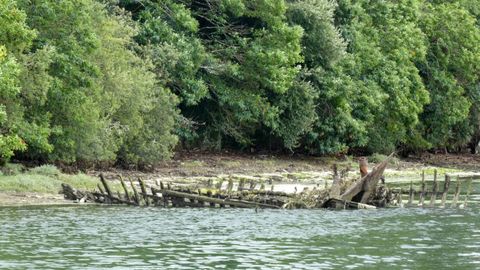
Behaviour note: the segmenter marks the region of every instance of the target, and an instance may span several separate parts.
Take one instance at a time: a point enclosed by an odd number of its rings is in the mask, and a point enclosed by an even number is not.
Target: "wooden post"
[[[470,179],[467,191],[464,202],[464,207],[467,207],[468,201],[468,199],[472,190],[472,187],[473,177],[471,178]]]
[[[437,177],[437,171],[435,168],[434,173],[434,179],[432,187],[432,192],[430,200],[430,207],[434,207],[437,195],[438,190]]]
[[[447,198],[450,185],[451,178],[447,173],[445,176],[444,190],[443,191],[441,203],[441,207],[444,208],[446,203]]]
[[[104,174],[100,174],[100,179],[103,185],[108,196],[111,198],[113,197],[112,194],[111,190],[108,184],[103,175]]]
[[[102,188],[100,184],[97,184],[97,186],[99,190],[99,191],[103,196],[105,193]]]
[[[417,205],[422,206],[424,205],[425,195],[425,171],[422,171],[422,178],[421,191],[419,200],[419,204]]]
[[[413,185],[413,181],[411,181],[410,186],[409,194],[409,198],[408,205],[411,206],[413,205],[414,193]]]
[[[461,189],[461,185],[462,183],[459,177],[457,175],[456,184],[455,193],[452,202],[451,207],[456,207],[456,206],[458,202],[459,197]]]
[[[125,199],[128,201],[131,201],[130,196],[128,192],[127,186],[126,185],[124,181],[122,176],[120,174],[120,178],[121,184],[124,190],[125,195]]]
[[[133,182],[129,177],[129,179],[131,186],[132,189],[134,193],[134,199],[137,205],[140,205],[140,200],[139,195],[136,188],[135,187]]]
[[[250,191],[255,189],[256,185],[256,182],[254,180],[250,180],[249,191],[250,189]]]
[[[238,186],[237,191],[242,191],[244,188],[245,181],[244,179],[240,179]]]
[[[153,187],[151,187],[152,197],[153,204],[154,206],[158,206],[159,205],[158,202],[158,195],[156,191]]]
[[[222,186],[224,181],[223,180],[219,180],[215,185],[215,188],[219,190],[221,190]]]
[[[233,189],[233,181],[231,178],[228,180],[227,191],[229,193],[231,193]]]
[[[140,178],[138,178],[138,182],[139,182],[142,193],[142,195],[144,199],[146,206],[150,206],[150,202],[148,196],[147,197],[147,192],[146,187],[144,181]]]
[[[208,202],[210,207],[215,208],[215,204],[216,206],[215,202],[209,201],[211,202]],[[207,192],[207,197],[211,197],[210,198],[212,197],[212,193],[209,189]]]
[[[397,199],[397,204],[400,206],[398,207],[403,207],[403,202],[402,193],[403,193],[401,188],[400,187],[399,194],[399,195]]]

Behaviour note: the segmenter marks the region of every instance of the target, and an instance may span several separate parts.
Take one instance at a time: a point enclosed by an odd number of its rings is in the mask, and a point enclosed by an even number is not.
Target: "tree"
[[[422,131],[426,139],[435,147],[454,147],[466,144],[472,136],[475,126],[478,126],[478,105],[480,101],[480,89],[479,85],[480,63],[480,32],[476,18],[458,3],[438,1],[441,3],[426,3],[420,25],[428,40],[428,51],[426,60],[418,63],[424,83],[429,91],[432,101],[426,108],[421,117],[423,121]]]
[[[45,121],[49,123],[51,133],[48,140],[54,148],[49,155],[50,160],[69,162],[83,161],[88,162],[110,162],[115,160],[120,150],[124,162],[149,162],[141,157],[131,160],[126,158],[125,149],[130,149],[131,138],[143,139],[138,135],[141,130],[149,127],[145,125],[146,117],[160,117],[167,120],[155,129],[164,131],[151,138],[163,141],[165,151],[158,152],[152,161],[168,157],[176,141],[171,134],[172,122],[175,117],[174,100],[168,90],[164,90],[151,71],[148,59],[143,59],[134,51],[135,45],[132,38],[137,34],[136,25],[122,10],[107,11],[106,6],[93,0],[80,1],[74,0],[65,1],[23,1],[22,6],[27,12],[29,25],[39,31],[32,51],[43,53],[29,59],[35,63],[28,69],[24,88],[31,87],[37,92],[42,93],[41,98],[29,98],[30,117],[38,122]],[[38,157],[42,151],[32,152],[31,156]],[[144,145],[155,144],[155,141],[143,141]],[[165,110],[155,110],[162,106]],[[151,114],[157,111],[160,115]]]
[[[21,71],[21,67],[16,58],[21,53],[30,46],[31,40],[34,36],[35,32],[28,28],[25,22],[25,13],[17,8],[15,1],[7,0],[0,0],[0,164],[4,163],[14,155],[14,151],[22,151],[26,149],[26,145],[24,141],[18,134],[18,130],[23,124],[22,114],[23,110],[19,101],[20,97],[19,77]]]

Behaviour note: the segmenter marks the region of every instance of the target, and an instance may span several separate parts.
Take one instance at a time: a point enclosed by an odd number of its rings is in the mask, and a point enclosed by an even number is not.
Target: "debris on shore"
[[[242,180],[234,184],[232,179],[228,180],[227,187],[222,189],[223,181],[215,184],[211,183],[204,187],[175,186],[161,182],[153,186],[147,186],[143,180],[139,178],[135,182],[129,179],[129,188],[122,177],[119,178],[123,191],[114,193],[101,173],[100,178],[101,183],[96,191],[84,191],[75,189],[66,184],[62,184],[62,191],[66,199],[81,202],[91,202],[105,204],[120,204],[136,206],[173,207],[267,208],[278,209],[284,208],[291,209],[311,209],[322,208],[345,209],[373,209],[380,207],[403,205],[401,196],[403,191],[389,189],[384,183],[383,173],[393,155],[393,153],[383,161],[373,168],[371,172],[367,172],[365,160],[360,160],[360,169],[363,176],[357,180],[347,180],[343,171],[339,173],[335,165],[333,169],[333,183],[330,187],[305,189],[299,192],[289,193],[273,190],[273,185],[270,190],[266,190],[264,184],[259,185],[253,181]],[[430,205],[434,205],[438,190],[435,173],[434,189],[429,193],[425,191],[425,184],[421,192],[416,192],[411,187],[409,197],[409,204],[413,205],[413,198],[416,193],[420,195],[420,201],[428,195],[432,197]],[[442,196],[442,204],[444,206],[450,182],[447,181]],[[456,193],[453,200],[458,199],[458,194]]]

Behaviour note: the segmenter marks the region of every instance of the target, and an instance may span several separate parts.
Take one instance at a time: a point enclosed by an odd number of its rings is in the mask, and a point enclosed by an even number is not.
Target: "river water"
[[[478,203],[464,209],[433,209],[409,208],[341,211],[319,210],[260,210],[256,212],[251,209],[168,209],[94,206],[60,207],[0,208],[0,269],[480,269],[480,208]]]

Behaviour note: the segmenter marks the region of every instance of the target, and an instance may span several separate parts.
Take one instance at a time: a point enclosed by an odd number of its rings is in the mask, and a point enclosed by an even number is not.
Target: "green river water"
[[[440,209],[404,208],[391,209],[339,211],[321,210],[260,210],[256,212],[251,209],[174,209],[90,206],[68,207],[24,207],[0,208],[0,269],[480,269],[480,208],[477,202],[464,209]]]

